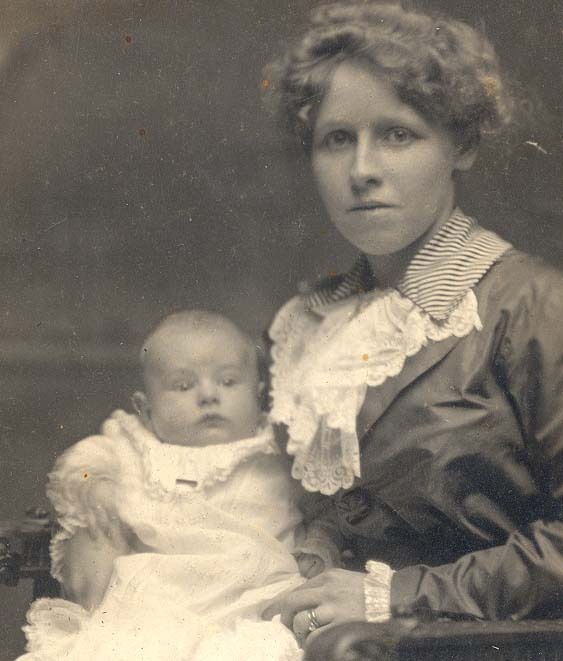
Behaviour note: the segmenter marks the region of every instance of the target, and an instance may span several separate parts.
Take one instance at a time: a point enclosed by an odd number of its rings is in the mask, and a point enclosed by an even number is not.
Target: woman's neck
[[[367,255],[368,260],[373,274],[379,287],[384,288],[395,288],[403,277],[412,259],[418,252],[444,225],[449,219],[453,212],[454,206],[453,203],[446,213],[442,214],[441,218],[414,242],[405,248],[395,253],[382,255]]]
[[[378,286],[382,288],[395,287],[399,283],[416,251],[408,252],[404,250],[397,253],[386,255],[367,255],[368,260]]]

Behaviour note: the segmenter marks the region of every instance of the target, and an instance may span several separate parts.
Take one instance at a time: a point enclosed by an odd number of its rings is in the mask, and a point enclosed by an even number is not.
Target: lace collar
[[[308,294],[295,297],[280,310],[270,330],[272,342],[272,398],[271,421],[287,425],[289,439],[286,451],[294,457],[292,474],[308,490],[333,495],[338,489],[351,487],[355,477],[360,477],[360,459],[356,420],[369,387],[377,387],[401,372],[406,361],[430,342],[440,341],[452,336],[463,337],[482,328],[473,287],[492,265],[511,246],[492,233],[482,229],[471,219],[456,211],[446,225],[414,258],[398,288],[384,290],[373,288],[373,279],[366,258],[359,260],[351,272]]]
[[[256,436],[228,443],[203,447],[182,446],[163,443],[142,424],[138,417],[118,410],[114,412],[109,420],[104,423],[103,433],[113,437],[119,436],[126,437],[140,455],[144,474],[144,481],[149,492],[161,497],[171,496],[184,492],[202,491],[217,483],[226,481],[238,466],[258,454],[279,455],[280,451],[275,441],[272,428],[267,423],[262,426]]]

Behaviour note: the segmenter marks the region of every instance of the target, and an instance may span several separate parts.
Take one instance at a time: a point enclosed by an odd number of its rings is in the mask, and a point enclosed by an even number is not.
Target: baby
[[[117,410],[103,425],[102,435],[88,438],[71,447],[57,461],[47,488],[61,528],[51,543],[52,574],[61,581],[67,599],[41,599],[32,604],[25,629],[28,643],[25,661],[121,659],[194,661],[216,659],[295,660],[302,655],[292,634],[277,621],[263,622],[260,617],[272,598],[304,582],[299,570],[310,578],[327,564],[313,553],[296,552],[295,534],[302,520],[296,506],[298,492],[259,404],[262,389],[256,352],[251,340],[225,317],[205,311],[185,311],[166,317],[145,341],[141,354],[145,390],[132,396],[138,417]],[[300,549],[313,547],[305,540]]]

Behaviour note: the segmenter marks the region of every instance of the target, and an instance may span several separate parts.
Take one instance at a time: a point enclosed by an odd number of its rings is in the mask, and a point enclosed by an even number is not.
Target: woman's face
[[[448,219],[454,204],[454,171],[470,169],[475,157],[475,151],[459,151],[447,130],[429,122],[414,109],[400,100],[392,86],[384,78],[373,74],[359,63],[344,62],[335,70],[330,87],[321,105],[313,133],[312,166],[318,189],[331,220],[344,237],[363,252],[373,255],[389,255],[425,241]]]

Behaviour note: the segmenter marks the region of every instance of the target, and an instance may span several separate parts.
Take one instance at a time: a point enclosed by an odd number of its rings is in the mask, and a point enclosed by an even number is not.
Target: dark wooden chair
[[[508,622],[475,622],[435,621],[419,622],[415,620],[394,620],[384,624],[371,624],[363,622],[349,623],[328,630],[308,646],[305,661],[517,661],[563,661],[563,620]]]
[[[20,579],[33,579],[33,598],[58,596],[60,592],[60,584],[50,576],[50,566],[49,545],[53,530],[53,523],[46,511],[38,508],[27,509],[26,518],[15,521],[0,521],[0,584],[7,586],[16,586]]]

